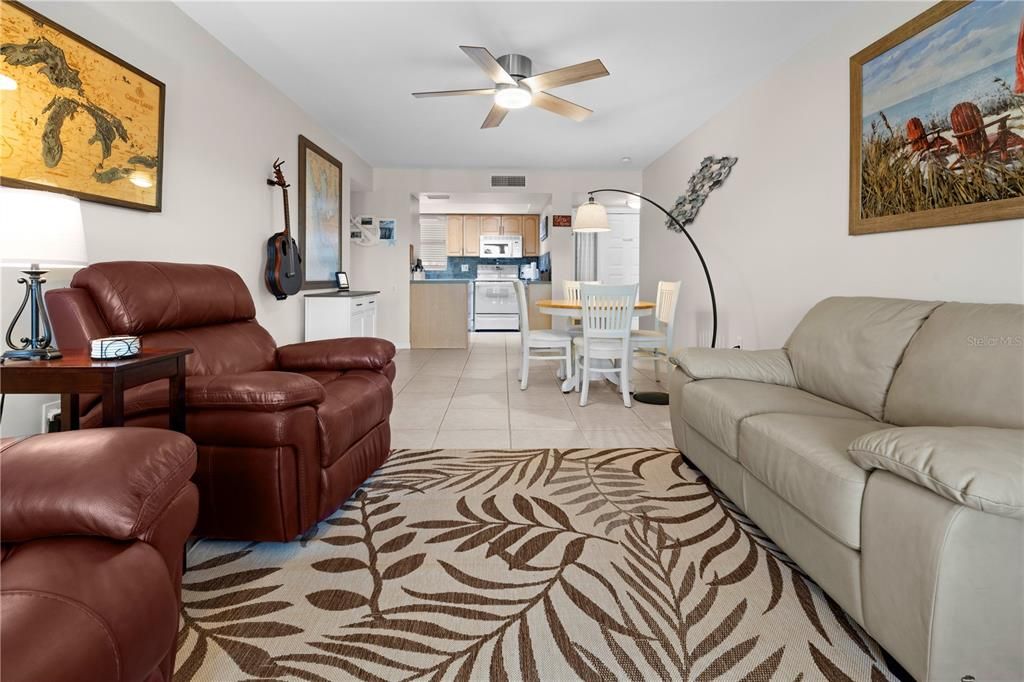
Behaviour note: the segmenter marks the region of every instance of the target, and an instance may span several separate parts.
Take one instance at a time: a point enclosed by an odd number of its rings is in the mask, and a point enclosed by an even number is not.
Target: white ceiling
[[[630,167],[643,168],[822,31],[836,23],[851,6],[845,3],[813,2],[192,2],[183,0],[178,3],[184,11],[375,167],[486,168],[622,168],[621,157],[631,157]],[[581,124],[535,108],[511,112],[499,129],[479,129],[492,101],[486,97],[413,99],[412,91],[490,87],[485,74],[457,48],[461,44],[486,46],[495,56],[516,51],[533,59],[534,74],[600,57],[611,76],[554,90],[554,94],[595,110],[594,116]]]

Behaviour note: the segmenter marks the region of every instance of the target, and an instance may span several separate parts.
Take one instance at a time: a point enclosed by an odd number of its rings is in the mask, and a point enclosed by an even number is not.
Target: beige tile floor
[[[391,417],[393,448],[470,448],[595,447],[673,447],[668,407],[633,403],[633,408],[625,408],[616,387],[603,379],[593,381],[587,407],[579,407],[579,393],[562,394],[556,374],[557,362],[531,361],[528,389],[519,389],[520,338],[517,333],[473,333],[469,350],[403,350],[396,356],[395,407]],[[665,390],[653,380],[652,365],[646,361],[637,361],[633,390]]]

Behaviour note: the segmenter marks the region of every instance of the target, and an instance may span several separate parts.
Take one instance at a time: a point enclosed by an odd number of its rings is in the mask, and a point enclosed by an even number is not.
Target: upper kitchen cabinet
[[[523,257],[539,256],[539,215],[447,215],[448,234],[446,254],[453,257],[464,256],[480,256],[480,237],[499,235],[521,236],[523,245]]]
[[[507,215],[501,217],[501,234],[506,235],[523,235],[523,216],[519,215]]]
[[[464,216],[458,215],[448,215],[448,222],[447,249],[446,256],[462,256],[464,253],[465,242],[464,227]],[[478,238],[476,248],[479,249]]]
[[[501,234],[501,216],[491,215],[481,215],[480,230],[480,235],[497,235]]]
[[[535,256],[539,255],[539,216],[533,215],[522,216],[523,252],[524,257]]]
[[[464,217],[463,240],[463,251],[462,255],[469,256],[479,256],[480,252],[480,248],[481,222],[482,216],[476,215],[468,215]]]

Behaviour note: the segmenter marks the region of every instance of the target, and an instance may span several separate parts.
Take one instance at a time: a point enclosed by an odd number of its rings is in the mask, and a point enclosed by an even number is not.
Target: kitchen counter
[[[380,290],[372,291],[348,290],[346,291],[335,291],[311,294],[306,294],[303,296],[310,298],[352,298],[372,295],[380,293]]]
[[[414,280],[410,280],[410,284],[421,284],[444,283],[469,283],[474,281],[473,279],[465,278],[433,278],[435,279]]]
[[[433,286],[410,286],[410,339],[412,348],[448,348],[465,349],[469,347],[468,317],[469,295],[470,288],[466,285],[473,280],[448,279],[450,280],[411,280],[410,285],[429,284]]]

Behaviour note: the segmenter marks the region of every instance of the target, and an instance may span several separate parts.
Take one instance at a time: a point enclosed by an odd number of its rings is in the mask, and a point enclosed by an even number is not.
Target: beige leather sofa
[[[684,349],[675,354],[671,390],[672,427],[677,446],[918,680],[1024,680],[1024,306],[950,303],[858,297],[825,299],[805,316],[781,350]]]

